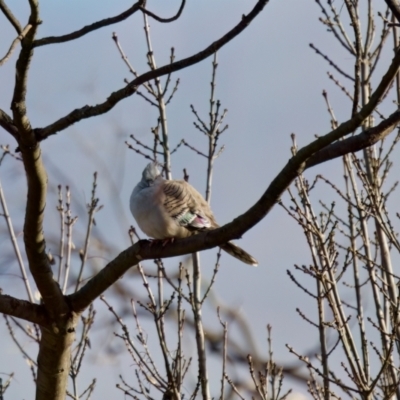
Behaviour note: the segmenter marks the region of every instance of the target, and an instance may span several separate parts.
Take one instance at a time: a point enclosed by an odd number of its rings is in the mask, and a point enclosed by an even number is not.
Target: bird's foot
[[[172,244],[174,242],[175,238],[173,236],[172,238],[168,238],[161,241],[163,242],[162,245],[164,247],[168,244]]]

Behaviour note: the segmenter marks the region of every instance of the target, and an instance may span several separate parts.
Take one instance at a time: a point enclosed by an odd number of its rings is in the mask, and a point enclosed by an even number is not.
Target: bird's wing
[[[180,225],[192,231],[202,230],[210,228],[214,228],[218,227],[212,212],[208,204],[198,191],[195,188],[185,181],[181,180],[165,180],[163,183],[162,190],[164,195],[163,204],[165,212]]]

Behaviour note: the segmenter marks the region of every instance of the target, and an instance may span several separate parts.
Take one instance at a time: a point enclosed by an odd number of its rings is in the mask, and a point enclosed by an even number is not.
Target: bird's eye
[[[152,180],[148,180],[146,181],[148,186],[152,186],[154,183],[154,181]]]

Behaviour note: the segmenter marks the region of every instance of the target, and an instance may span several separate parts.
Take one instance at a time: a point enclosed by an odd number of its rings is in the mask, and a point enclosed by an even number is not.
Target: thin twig
[[[220,400],[224,399],[225,380],[226,372],[226,367],[227,349],[228,339],[227,337],[228,333],[228,329],[227,322],[223,322],[221,318],[220,312],[220,308],[218,306],[217,311],[217,313],[219,321],[223,328],[223,344],[222,365],[222,370],[221,385]]]
[[[32,27],[32,25],[28,24],[19,35],[18,37],[14,39],[8,51],[5,56],[1,59],[0,60],[0,66],[1,66],[6,63],[11,56],[16,47],[22,40],[26,35]]]
[[[87,257],[92,228],[94,224],[94,217],[95,213],[99,211],[103,206],[98,207],[99,199],[95,197],[96,193],[97,183],[97,172],[95,172],[93,176],[92,192],[91,201],[88,205],[88,221],[87,228],[83,250],[80,254],[81,260],[81,265],[79,271],[75,289],[75,293],[79,288],[80,284],[81,284],[83,271]]]
[[[20,270],[26,291],[27,291],[28,298],[31,303],[35,303],[27,275],[25,267],[19,247],[15,234],[12,222],[9,214],[5,197],[3,191],[2,186],[0,180],[0,202],[2,207],[3,215],[6,221],[10,239],[12,243],[15,254]]]

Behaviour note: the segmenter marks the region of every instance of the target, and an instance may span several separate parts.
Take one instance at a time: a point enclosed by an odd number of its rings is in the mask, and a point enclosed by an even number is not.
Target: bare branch
[[[171,155],[169,147],[169,136],[166,113],[166,106],[164,96],[164,91],[161,85],[160,79],[157,77],[154,83],[155,84],[154,97],[157,103],[158,113],[159,113],[158,124],[161,129],[161,133],[162,141],[160,142],[163,156],[165,171],[165,176],[168,180],[172,178],[171,171]],[[147,47],[148,53],[147,51],[148,64],[151,70],[156,70],[157,66],[151,41],[150,31],[150,27],[148,23],[147,15],[143,14],[144,29]],[[167,74],[167,83],[170,78],[171,74]],[[156,146],[153,151],[156,152]],[[158,137],[158,129],[157,131],[157,139]]]
[[[26,111],[26,99],[28,74],[33,54],[32,43],[36,34],[38,26],[41,22],[39,15],[39,8],[35,0],[30,0],[31,11],[29,19],[29,24],[31,27],[27,32],[22,42],[22,47],[17,60],[16,65],[15,83],[13,95],[11,103],[11,107],[13,114],[13,120],[20,134],[31,132],[31,126]],[[31,134],[26,134],[24,139],[28,142],[33,139]]]
[[[398,2],[398,1],[389,0],[385,0],[386,3],[390,9],[397,20],[398,21],[400,22],[400,6]]]
[[[352,116],[357,112],[360,94],[361,74],[361,61],[364,55],[363,53],[361,36],[359,19],[357,18],[356,11],[353,4],[349,0],[345,0],[345,2],[351,22],[351,26],[353,27],[354,35],[355,39],[354,44],[355,49],[354,80],[354,94],[353,99]],[[368,51],[367,49],[364,49],[364,53]]]
[[[169,64],[154,70],[149,71],[136,78],[125,87],[114,92],[104,102],[94,106],[83,106],[82,108],[76,109],[70,113],[44,128],[35,129],[36,138],[40,141],[58,132],[67,128],[78,121],[105,113],[111,109],[120,101],[130,96],[136,92],[139,85],[161,76],[169,74],[195,64],[203,60],[211,55],[241,33],[263,9],[269,0],[259,0],[249,14],[242,17],[242,20],[231,30],[222,37],[203,50],[190,57]]]
[[[227,322],[222,321],[220,314],[220,307],[217,307],[217,313],[219,321],[223,328],[223,334],[224,332],[223,341],[223,345],[222,366],[221,388],[221,390],[220,399],[224,399],[224,394],[225,380],[224,378],[226,374],[227,343],[228,341],[228,326]]]
[[[22,355],[28,362],[31,365],[29,366],[33,366],[37,367],[37,364],[27,352],[17,338],[16,333],[12,326],[11,325],[10,320],[6,314],[3,314],[4,319],[10,335],[12,340],[16,345],[17,346],[19,351]]]
[[[141,11],[147,15],[153,18],[159,22],[166,23],[172,22],[178,19],[180,16],[184,8],[186,1],[187,0],[182,0],[181,6],[180,7],[176,15],[170,18],[163,18],[159,17],[150,11],[146,9],[142,6],[140,8]]]
[[[8,51],[5,56],[1,59],[0,60],[0,66],[2,66],[11,56],[16,47],[22,40],[28,32],[31,29],[32,25],[28,24],[21,33],[12,43]]]
[[[195,330],[198,359],[198,364],[199,378],[203,400],[207,400],[211,399],[210,393],[207,363],[207,356],[205,344],[205,336],[202,318],[202,312],[201,308],[202,304],[201,299],[201,273],[199,253],[197,252],[192,254],[193,270],[193,285],[192,307],[194,319],[194,326]]]
[[[342,46],[352,54],[354,54],[354,49],[352,44],[347,34],[344,29],[343,25],[340,23],[340,19],[337,18],[337,14],[336,9],[332,8],[332,4],[330,1],[331,10],[334,15],[334,22],[326,10],[323,6],[320,0],[316,0],[316,3],[320,6],[321,10],[324,15],[326,19],[320,18],[319,19],[324,25],[328,26],[329,29]],[[340,31],[338,33],[337,27]]]
[[[91,202],[87,205],[88,209],[88,221],[85,240],[83,249],[80,254],[81,260],[81,264],[77,279],[75,291],[77,291],[82,281],[82,276],[86,261],[90,242],[92,229],[94,224],[94,217],[95,213],[101,209],[102,206],[98,207],[98,203],[99,199],[94,196],[96,196],[97,182],[97,171],[93,175],[92,193]]]
[[[9,133],[17,140],[18,140],[19,136],[18,130],[16,126],[14,124],[11,117],[6,113],[2,110],[0,108],[0,126]]]
[[[0,9],[3,13],[5,16],[13,26],[18,33],[19,34],[21,34],[22,30],[22,27],[18,20],[7,6],[4,1],[5,0],[0,0]]]
[[[53,272],[46,253],[46,245],[43,230],[43,221],[46,202],[47,176],[42,160],[40,147],[37,144],[33,149],[22,147],[22,155],[27,178],[27,183],[28,189],[24,229],[24,238],[26,253],[28,258],[30,270],[43,299],[50,312],[54,311],[58,314],[64,314],[68,312],[69,308],[64,299],[58,284],[53,278]]]
[[[23,261],[19,247],[12,222],[9,214],[6,200],[3,191],[1,181],[0,182],[0,204],[3,211],[3,215],[6,220],[9,236],[13,246],[15,255],[19,265],[22,277],[27,293],[30,302],[33,303],[34,301],[33,295],[31,290],[29,281],[26,273],[26,269]]]
[[[313,45],[313,43],[310,43],[309,46],[311,48],[319,55],[326,60],[329,64],[331,66],[338,72],[346,78],[352,81],[354,81],[354,78],[345,72],[335,63],[326,55],[321,52],[318,48]]]
[[[185,145],[187,147],[193,151],[197,154],[206,158],[208,158],[208,156],[187,143],[183,138],[180,143],[181,144]]]
[[[307,160],[306,167],[307,169],[311,167],[335,158],[342,156],[351,152],[355,152],[371,146],[384,138],[392,132],[400,122],[400,111],[396,111],[385,120],[384,120],[379,124],[359,134],[334,143],[316,153]]]
[[[57,36],[52,36],[39,39],[33,42],[33,47],[37,47],[50,44],[58,43],[62,43],[73,40],[77,39],[91,32],[102,28],[122,21],[126,19],[132,15],[140,9],[144,5],[144,0],[140,0],[128,9],[120,14],[114,17],[106,18],[86,26],[78,30],[65,35]]]
[[[44,306],[31,303],[27,301],[14,298],[14,297],[7,295],[0,294],[0,313],[23,319],[30,322],[43,326],[48,326],[48,318]]]

